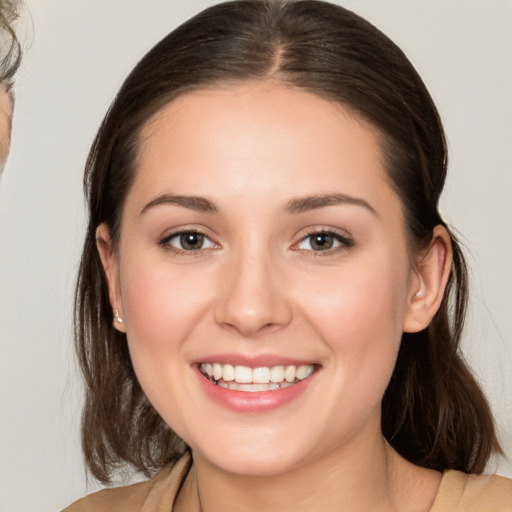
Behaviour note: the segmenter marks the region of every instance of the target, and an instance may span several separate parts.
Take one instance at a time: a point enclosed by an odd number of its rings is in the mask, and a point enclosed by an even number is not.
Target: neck
[[[198,454],[194,454],[194,476],[197,480],[196,489],[202,512],[222,510],[226,512],[252,512],[259,511],[275,512],[292,509],[296,512],[316,512],[320,510],[340,510],[385,512],[392,511],[427,512],[432,505],[440,480],[440,474],[414,466],[403,459],[386,443],[379,430],[373,437],[359,436],[341,448],[319,456],[307,463],[281,474],[269,476],[235,475],[212,465]]]

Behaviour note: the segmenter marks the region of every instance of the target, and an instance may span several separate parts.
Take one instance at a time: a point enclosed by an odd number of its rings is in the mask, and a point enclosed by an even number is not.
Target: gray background
[[[24,21],[34,23],[28,43],[32,42],[18,80],[12,151],[0,187],[0,511],[43,512],[57,510],[96,487],[87,487],[81,459],[78,432],[81,390],[72,348],[71,323],[73,285],[84,225],[81,175],[88,148],[111,99],[133,65],[155,43],[181,21],[214,2],[205,0],[87,0],[32,0]],[[512,456],[512,350],[511,346],[512,290],[512,200],[512,37],[512,2],[508,0],[457,0],[359,1],[343,2],[387,33],[406,53],[419,70],[438,105],[447,131],[451,153],[450,174],[442,206],[444,218],[458,228],[467,246],[473,281],[471,318],[464,343],[465,353],[487,392],[496,413],[504,447]],[[512,463],[500,459],[488,469],[512,476]]]

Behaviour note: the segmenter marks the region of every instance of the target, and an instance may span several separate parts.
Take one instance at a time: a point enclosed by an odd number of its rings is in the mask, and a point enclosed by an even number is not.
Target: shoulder
[[[445,472],[441,481],[437,497],[430,512],[458,511],[491,512],[510,512],[512,508],[512,480],[498,475],[470,475],[457,471],[451,470]]]
[[[122,487],[105,489],[89,495],[75,502],[63,510],[63,512],[138,512],[143,510],[145,504],[150,500],[153,505],[163,500],[170,504],[175,497],[190,467],[190,457],[187,453],[175,464],[168,464],[153,477],[146,481]]]

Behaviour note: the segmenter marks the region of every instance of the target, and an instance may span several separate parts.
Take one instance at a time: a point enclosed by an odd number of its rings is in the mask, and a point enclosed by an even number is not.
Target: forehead
[[[274,182],[291,174],[316,183],[321,175],[324,182],[344,176],[345,180],[372,176],[380,182],[387,181],[377,129],[344,106],[303,90],[264,82],[196,91],[178,97],[159,111],[145,126],[140,137],[137,179],[141,181],[158,168],[165,167],[174,180],[176,185],[201,173],[203,179],[219,178],[231,170],[231,179],[264,179],[265,171],[272,168]],[[180,174],[172,171],[177,168],[181,169]]]

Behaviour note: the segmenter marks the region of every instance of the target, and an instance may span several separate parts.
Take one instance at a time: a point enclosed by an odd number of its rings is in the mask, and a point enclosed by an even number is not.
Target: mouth
[[[248,392],[260,392],[273,391],[293,386],[306,379],[315,372],[316,366],[312,364],[298,365],[284,365],[252,367],[218,363],[203,363],[199,365],[199,369],[203,376],[211,382],[219,387],[237,391]]]

